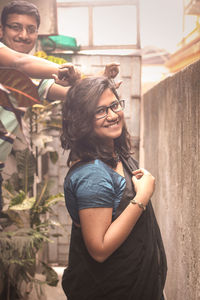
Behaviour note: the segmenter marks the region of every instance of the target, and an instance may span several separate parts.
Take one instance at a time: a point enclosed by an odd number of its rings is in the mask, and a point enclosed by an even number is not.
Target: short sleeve
[[[20,127],[15,115],[13,112],[5,109],[1,106],[0,107],[0,122],[3,130],[0,139],[0,162],[4,163],[5,162],[13,147],[13,143],[16,136]]]
[[[46,80],[42,80],[39,85],[38,88],[38,93],[41,100],[48,100],[47,96],[48,94],[48,92],[51,86],[55,83],[54,79],[44,79]]]
[[[0,43],[0,48],[6,47],[1,41]]]
[[[109,173],[105,171],[105,170],[94,164],[91,164],[86,167],[81,169],[76,175],[76,179],[74,182],[74,192],[76,196],[78,209],[81,210],[81,209],[99,207],[113,207],[113,201],[115,198],[115,193],[112,179]]]

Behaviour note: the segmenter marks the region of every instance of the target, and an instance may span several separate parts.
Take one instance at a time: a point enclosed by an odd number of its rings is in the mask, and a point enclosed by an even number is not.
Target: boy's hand
[[[74,85],[77,80],[81,79],[81,74],[79,70],[73,66],[74,65],[70,63],[66,63],[62,65],[61,65],[58,70],[58,75],[54,74],[52,76],[54,79],[56,84],[59,84],[63,86],[70,86]]]

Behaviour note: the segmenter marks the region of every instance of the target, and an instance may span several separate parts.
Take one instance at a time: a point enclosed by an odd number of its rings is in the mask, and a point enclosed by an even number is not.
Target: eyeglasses
[[[38,32],[38,30],[35,26],[31,25],[29,25],[26,27],[25,28],[22,24],[17,23],[15,24],[5,24],[5,26],[9,28],[10,29],[11,29],[17,33],[23,32],[24,27],[28,35],[34,34]]]
[[[125,106],[125,100],[118,100],[120,101],[116,101],[111,104],[112,105],[106,106],[102,106],[98,107],[95,113],[95,119],[99,119],[104,118],[108,115],[108,111],[109,107],[114,113],[115,111],[115,113],[123,110]]]

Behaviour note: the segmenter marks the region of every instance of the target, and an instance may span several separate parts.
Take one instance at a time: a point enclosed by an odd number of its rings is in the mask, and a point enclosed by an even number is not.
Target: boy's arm
[[[56,64],[44,59],[40,58],[27,54],[17,52],[5,46],[0,48],[0,66],[6,67],[15,68],[23,72],[29,76],[33,78],[38,78],[43,79],[48,78],[52,78],[52,74],[58,74],[58,71],[59,65]]]

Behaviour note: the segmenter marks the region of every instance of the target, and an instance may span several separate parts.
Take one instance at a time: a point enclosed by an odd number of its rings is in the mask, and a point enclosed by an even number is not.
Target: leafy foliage
[[[28,191],[32,188],[34,180],[34,176],[36,163],[34,156],[30,153],[29,149],[25,149],[24,151],[19,151],[16,153],[16,157],[18,174],[20,182],[20,185],[27,196]]]
[[[56,101],[51,103],[41,103],[38,99],[37,89],[25,74],[4,69],[5,72],[0,72],[0,80],[12,94],[7,94],[1,91],[1,104],[11,108],[15,114],[21,126],[21,115],[18,111],[18,107],[22,106],[27,108],[24,119],[26,122],[26,126],[21,128],[28,143],[27,149],[13,152],[16,160],[17,170],[3,185],[3,197],[6,204],[0,216],[0,299],[7,300],[21,300],[26,299],[27,293],[27,287],[30,291],[36,284],[39,300],[43,284],[48,284],[52,286],[56,286],[58,281],[57,273],[49,266],[45,263],[38,260],[38,251],[43,247],[45,243],[50,242],[49,230],[49,226],[59,226],[61,225],[53,220],[54,212],[52,208],[58,201],[65,201],[62,194],[50,196],[48,191],[51,183],[47,180],[38,184],[34,182],[36,171],[38,156],[48,153],[54,164],[58,159],[58,155],[54,148],[48,144],[52,141],[51,130],[59,130],[61,127],[61,120],[59,108],[60,101]],[[40,268],[45,276],[44,280],[35,279],[36,269],[39,262]],[[33,185],[35,184],[36,195],[33,192]],[[52,216],[47,219],[46,214]],[[56,110],[57,114],[51,113]],[[26,288],[24,293],[24,283]]]
[[[25,299],[22,290],[23,283],[29,284],[31,283],[40,287],[41,288],[37,288],[39,298],[42,289],[42,285],[47,284],[52,286],[56,286],[58,281],[57,273],[49,266],[43,262],[40,262],[42,273],[47,278],[43,281],[35,279],[36,265],[36,253],[43,247],[44,243],[50,241],[49,230],[48,231],[49,226],[59,226],[60,224],[53,222],[53,218],[46,219],[45,216],[48,211],[53,217],[53,211],[52,206],[56,204],[59,201],[63,201],[63,194],[59,194],[54,196],[49,197],[48,192],[48,183],[45,182],[36,198],[34,197],[30,197],[22,191],[8,191],[4,185],[3,191],[5,195],[10,198],[8,209],[5,209],[1,215],[1,226],[3,230],[0,233],[0,263],[1,267],[0,272],[0,279],[2,284],[0,284],[0,299],[8,299],[10,300]],[[23,170],[27,170],[26,166]],[[7,184],[7,188],[11,185]]]
[[[45,100],[43,104],[36,104],[31,107],[27,111],[25,115],[25,120],[30,119],[30,117],[32,121],[31,126],[32,130],[31,135],[31,143],[37,147],[38,155],[43,155],[49,152],[52,163],[56,163],[58,159],[58,155],[54,148],[48,144],[54,140],[51,134],[51,130],[61,130],[61,111],[60,107],[61,101],[56,101],[49,103]]]
[[[8,94],[0,90],[0,105],[11,108],[12,110],[13,106],[17,107],[28,107],[32,105],[40,102],[38,94],[37,88],[33,83],[29,77],[25,74],[21,72],[16,69],[5,68],[1,67],[0,70],[0,81],[6,89],[12,92],[13,99],[16,99],[15,103],[11,103]]]
[[[26,283],[33,281],[34,283],[34,277],[36,269],[36,255],[37,251],[41,248],[42,243],[48,240],[44,233],[39,232],[34,230],[30,228],[24,228],[11,232],[0,232],[0,253],[1,275],[1,281],[5,283],[0,293],[3,298],[7,295],[7,288],[11,289],[13,296],[9,299],[24,299],[21,291],[21,286],[25,280]]]

